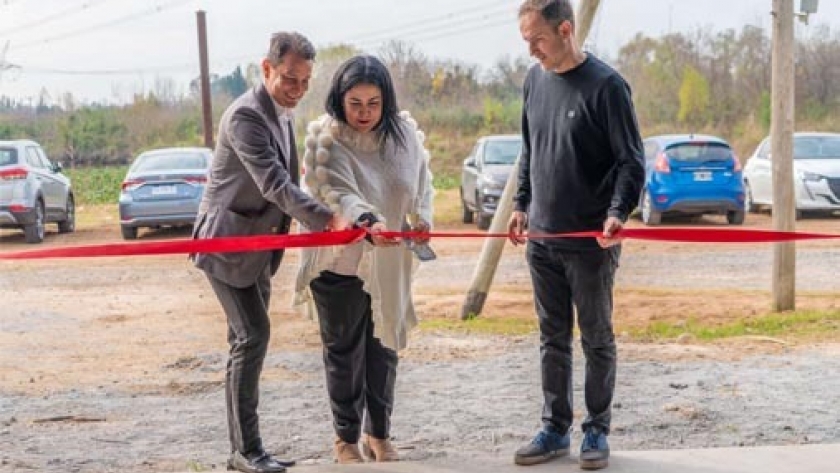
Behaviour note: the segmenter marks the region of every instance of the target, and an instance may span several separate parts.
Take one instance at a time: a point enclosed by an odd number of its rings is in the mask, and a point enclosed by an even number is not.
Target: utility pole
[[[487,238],[485,241],[461,311],[461,319],[464,320],[478,316],[483,308],[505,244],[505,239]],[[500,199],[488,232],[493,233],[502,233],[507,231],[507,225],[513,210],[513,199],[518,183],[519,158],[517,158]],[[583,45],[586,39],[600,4],[601,0],[581,0],[576,16],[576,38],[579,45]]]
[[[200,80],[203,120],[204,145],[209,148],[214,148],[213,129],[212,106],[210,86],[208,53],[205,12],[202,10],[196,11],[197,17],[197,23],[200,64]]]
[[[794,93],[795,88],[794,69],[794,15],[793,0],[773,0],[772,65],[772,98],[771,137],[773,200],[772,217],[774,229],[778,231],[795,231],[795,201],[793,193],[793,169]],[[795,242],[774,243],[773,284],[773,311],[793,310],[795,306]]]

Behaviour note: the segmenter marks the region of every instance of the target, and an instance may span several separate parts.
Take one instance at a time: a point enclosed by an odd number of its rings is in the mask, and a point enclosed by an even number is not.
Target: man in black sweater
[[[609,432],[616,371],[616,348],[612,326],[613,284],[620,253],[620,230],[638,200],[644,180],[643,150],[628,85],[618,73],[597,58],[581,50],[576,41],[573,11],[569,0],[525,0],[519,11],[520,30],[532,56],[541,63],[531,68],[525,81],[522,123],[523,146],[514,211],[509,223],[510,238],[514,244],[525,243],[525,228],[534,235],[584,231],[603,232],[600,238],[529,239],[526,247],[541,335],[541,365],[544,402],[541,430],[532,441],[515,452],[515,463],[527,466],[568,454],[573,417],[572,396],[572,344],[575,309],[586,361],[585,384],[586,418],[582,425],[584,436],[581,446],[580,467],[586,469],[601,469],[608,465],[609,449],[606,436]]]

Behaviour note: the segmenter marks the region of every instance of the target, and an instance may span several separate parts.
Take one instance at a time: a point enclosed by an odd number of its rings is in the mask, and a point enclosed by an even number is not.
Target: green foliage
[[[493,97],[486,97],[484,101],[484,109],[483,130],[488,133],[514,133],[518,132],[520,128],[522,108],[522,100],[518,98],[502,101]]]
[[[680,106],[678,114],[678,118],[680,122],[687,122],[697,125],[701,125],[705,123],[708,108],[710,100],[710,94],[708,82],[698,70],[691,66],[685,66],[683,73],[683,78],[679,93],[679,100]]]
[[[71,179],[76,199],[78,205],[85,205],[115,203],[118,201],[122,181],[127,171],[127,166],[116,166],[112,167],[96,167],[72,169],[67,169],[63,172]]]
[[[771,126],[772,116],[772,110],[771,95],[769,91],[765,91],[760,95],[759,110],[758,112],[759,116],[759,120],[764,129],[769,132]]]
[[[248,88],[248,83],[244,77],[240,66],[237,66],[235,70],[229,75],[218,77],[211,85],[211,89],[216,93],[223,93],[230,97],[237,97],[245,92]]]
[[[658,133],[703,132],[722,136],[734,144],[739,155],[746,157],[769,130],[771,118],[770,41],[767,30],[750,25],[740,30],[681,32],[653,38],[639,34],[621,48],[615,58],[605,58],[617,68],[631,86],[636,112],[643,135]],[[520,125],[522,83],[531,64],[525,57],[500,61],[487,72],[465,63],[429,59],[411,45],[400,41],[389,43],[376,53],[391,71],[400,108],[409,110],[425,133],[437,182],[445,189],[456,184],[462,163],[479,136],[494,133],[517,133]],[[159,79],[151,90],[136,95],[132,103],[122,106],[81,105],[69,94],[62,95],[57,105],[45,103],[43,93],[34,104],[24,104],[0,95],[0,139],[31,138],[43,144],[49,156],[68,167],[125,165],[142,150],[166,146],[200,146],[203,142],[201,107],[197,91],[180,97],[172,80]],[[797,44],[796,121],[800,127],[828,130],[840,128],[840,81],[825,80],[840,66],[840,42],[831,30],[815,26],[815,34]],[[324,113],[324,100],[334,72],[342,61],[360,52],[354,46],[339,44],[320,49],[309,91],[296,110],[298,134],[302,134],[307,122]],[[233,97],[262,79],[258,64],[246,64],[214,79],[213,114],[215,124]]]

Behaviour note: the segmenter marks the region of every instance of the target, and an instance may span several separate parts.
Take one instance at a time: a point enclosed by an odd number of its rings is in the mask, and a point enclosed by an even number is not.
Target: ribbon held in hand
[[[208,239],[120,243],[72,247],[67,247],[0,253],[0,259],[10,260],[82,257],[128,256],[230,252],[265,251],[281,249],[301,248],[352,244],[364,238],[367,230],[360,228],[355,228],[341,231],[285,235],[270,235],[231,237]],[[769,243],[824,239],[840,239],[840,235],[834,234],[738,229],[696,228],[625,228],[616,236],[626,239],[695,243]],[[508,233],[460,232],[433,232],[422,233],[422,237],[439,238],[508,238]],[[580,238],[594,238],[602,235],[600,231],[547,234],[530,233],[525,236],[530,239]],[[418,232],[407,231],[381,232],[381,236],[408,239],[421,236]]]

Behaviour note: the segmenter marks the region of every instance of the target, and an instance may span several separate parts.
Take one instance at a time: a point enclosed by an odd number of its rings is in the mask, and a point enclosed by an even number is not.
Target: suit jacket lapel
[[[281,158],[281,162],[286,166],[287,170],[291,170],[290,156],[287,156],[283,149],[283,145],[284,141],[274,103],[263,83],[256,88],[255,92],[258,102],[266,115],[268,119],[268,125],[277,143],[277,148]],[[293,135],[289,135],[291,144],[290,149],[294,149]]]
[[[298,157],[296,149],[296,142],[292,122],[289,121],[287,130],[289,138],[290,157],[288,167],[288,171],[291,176],[292,181],[295,185],[299,185],[299,168]]]

